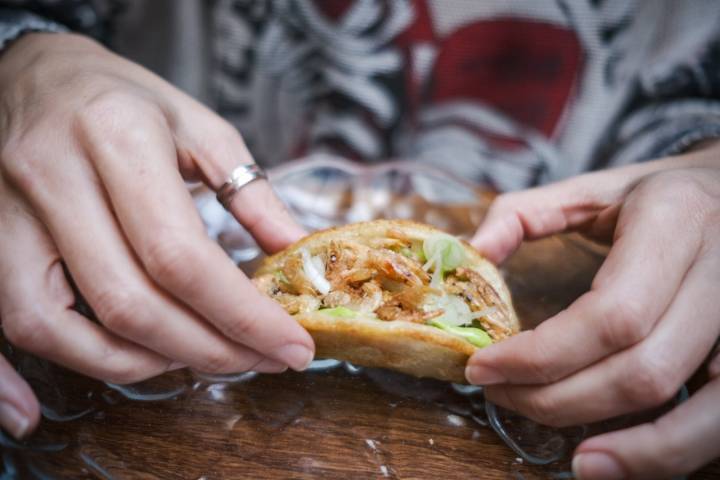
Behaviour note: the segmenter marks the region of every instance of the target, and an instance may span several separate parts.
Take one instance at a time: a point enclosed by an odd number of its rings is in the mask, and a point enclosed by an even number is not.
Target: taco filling
[[[479,273],[470,267],[465,247],[458,239],[443,233],[434,233],[421,240],[411,238],[401,230],[390,228],[383,237],[338,238],[320,245],[302,248],[286,257],[273,271],[263,273],[254,280],[259,289],[282,305],[288,313],[294,315],[316,312],[330,317],[375,319],[380,322],[407,322],[429,325],[461,338],[477,347],[483,347],[513,334],[508,308],[492,285]]]

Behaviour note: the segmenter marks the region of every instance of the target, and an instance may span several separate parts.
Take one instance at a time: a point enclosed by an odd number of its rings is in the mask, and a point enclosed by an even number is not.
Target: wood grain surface
[[[17,360],[47,404],[59,412],[71,415],[88,406],[93,412],[77,420],[66,422],[44,421],[39,433],[30,441],[34,444],[66,442],[63,451],[17,455],[18,463],[30,464],[55,478],[174,479],[286,479],[321,478],[356,479],[379,478],[408,479],[459,479],[463,478],[512,479],[568,478],[568,459],[542,467],[523,464],[486,423],[482,410],[446,384],[412,378],[378,370],[368,370],[359,374],[339,368],[329,372],[261,375],[242,383],[218,384],[202,380],[183,370],[137,386],[138,391],[164,392],[185,388],[176,399],[161,401],[130,401],[106,386],[24,357]],[[527,329],[561,309],[587,289],[604,253],[603,249],[567,235],[526,244],[505,268],[519,313]],[[720,478],[720,465],[716,462],[693,476],[698,479]]]

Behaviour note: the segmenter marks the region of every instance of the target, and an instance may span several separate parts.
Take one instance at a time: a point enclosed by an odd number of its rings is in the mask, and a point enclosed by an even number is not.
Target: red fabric
[[[522,125],[529,127],[549,138],[553,137],[570,102],[582,67],[582,48],[575,32],[568,28],[552,23],[518,17],[473,18],[471,11],[466,22],[443,37],[438,37],[432,12],[426,0],[409,0],[413,13],[412,22],[392,40],[392,47],[402,52],[404,64],[396,83],[391,88],[406,126],[417,127],[417,113],[425,108],[449,102],[477,103],[490,106]],[[497,147],[505,149],[522,148],[525,144],[517,139],[499,136],[465,120],[458,118],[446,122],[482,137]],[[338,23],[354,4],[354,0],[314,0],[316,6],[332,23]],[[420,45],[430,46],[436,53],[429,72],[421,77],[415,67],[413,54]],[[368,113],[365,119],[366,125],[381,137],[386,137],[382,129]],[[431,129],[440,125],[426,125],[422,128]],[[383,8],[388,9],[388,3],[383,2]]]
[[[414,17],[413,21],[408,28],[397,37],[396,42],[399,46],[406,47],[412,43],[427,42],[434,42],[436,38],[429,9],[425,0],[412,0],[412,9],[414,13]]]
[[[431,78],[431,83],[427,101],[431,103],[438,103],[457,100],[478,100],[503,112],[520,123],[533,128],[551,137],[571,96],[581,64],[582,52],[581,46],[574,32],[568,29],[549,24],[519,19],[495,19],[473,23],[456,30],[441,42]]]
[[[314,0],[315,4],[320,11],[330,19],[334,21],[339,21],[355,2],[355,0]]]

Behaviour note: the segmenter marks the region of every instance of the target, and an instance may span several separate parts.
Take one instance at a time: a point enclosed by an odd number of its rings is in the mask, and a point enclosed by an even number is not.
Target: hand
[[[237,131],[210,111],[148,71],[109,52],[91,40],[74,35],[29,34],[14,44],[0,59],[0,316],[5,337],[18,347],[95,378],[117,383],[135,382],[185,365],[204,372],[225,373],[243,371],[280,372],[288,367],[301,370],[312,360],[314,347],[311,337],[279,306],[261,294],[206,233],[183,180],[200,178],[216,190],[235,166],[253,161]],[[303,235],[264,180],[245,186],[232,200],[231,211],[266,251],[278,250]],[[0,424],[20,437],[37,424],[38,410],[28,390],[5,363],[0,363]],[[94,323],[73,311],[74,296],[63,271],[63,263],[101,323]],[[28,421],[13,422],[9,404]]]
[[[523,238],[536,238],[566,230],[578,230],[594,237],[613,240],[610,253],[595,278],[591,290],[566,309],[535,328],[476,353],[469,361],[466,375],[471,383],[490,385],[485,391],[488,399],[547,425],[558,426],[591,422],[663,404],[674,397],[683,384],[707,358],[720,333],[720,168],[675,168],[679,166],[718,165],[717,149],[626,168],[588,174],[550,186],[499,196],[472,243],[498,263],[516,249]],[[710,370],[711,380],[688,401],[654,423],[594,437],[578,446],[573,464],[576,475],[581,479],[658,478],[687,473],[720,455],[720,362],[717,357]]]

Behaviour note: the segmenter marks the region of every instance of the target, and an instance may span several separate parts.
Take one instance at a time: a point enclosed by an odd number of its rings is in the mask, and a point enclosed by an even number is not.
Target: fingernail
[[[471,365],[465,368],[465,376],[470,383],[478,385],[492,385],[506,382],[506,380],[503,375],[491,368],[479,365]]]
[[[277,360],[287,365],[295,371],[301,371],[306,369],[313,359],[313,352],[305,346],[298,344],[290,344],[281,347],[275,351],[273,357]]]
[[[0,404],[0,424],[17,439],[20,439],[27,434],[30,426],[30,420],[12,405],[4,402]]]
[[[572,462],[572,468],[574,476],[580,480],[621,480],[626,478],[625,472],[617,461],[608,454],[597,452],[591,452],[589,453],[582,453],[575,456]]]

